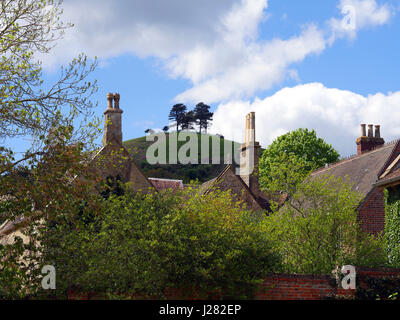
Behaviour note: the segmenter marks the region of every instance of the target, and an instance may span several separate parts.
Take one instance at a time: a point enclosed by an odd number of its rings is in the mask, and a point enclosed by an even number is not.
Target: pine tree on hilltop
[[[174,121],[176,124],[176,130],[178,133],[179,129],[179,126],[182,125],[182,120],[183,120],[186,113],[187,107],[183,104],[175,104],[172,108],[169,114],[169,120]]]
[[[206,133],[210,123],[212,121],[213,113],[209,111],[210,107],[202,102],[201,102],[196,105],[194,111],[196,122],[199,126],[200,130],[200,134],[202,132],[202,128],[204,128]]]
[[[194,125],[195,121],[195,115],[194,111],[189,111],[185,113],[182,119],[182,121],[181,126],[182,130],[189,130],[194,129],[193,123]]]

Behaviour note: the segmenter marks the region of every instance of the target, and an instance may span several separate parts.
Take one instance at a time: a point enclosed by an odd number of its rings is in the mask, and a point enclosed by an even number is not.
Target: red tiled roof
[[[156,189],[158,191],[168,189],[179,190],[184,188],[182,180],[165,179],[157,178],[148,178],[148,179],[153,185]]]

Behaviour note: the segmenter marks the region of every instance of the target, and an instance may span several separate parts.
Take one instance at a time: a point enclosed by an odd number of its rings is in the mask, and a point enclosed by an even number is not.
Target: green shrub
[[[103,203],[104,207],[101,215],[97,215],[92,222],[84,223],[64,217],[44,234],[43,240],[47,249],[43,259],[48,264],[57,265],[57,289],[59,294],[64,294],[69,289],[82,292],[118,293],[127,296],[139,294],[162,298],[165,288],[184,288],[188,295],[196,292],[201,298],[222,291],[231,297],[249,297],[257,285],[267,273],[276,270],[280,267],[278,256],[274,252],[265,227],[266,218],[264,213],[252,213],[244,209],[242,203],[235,202],[228,192],[216,192],[201,196],[194,187],[179,193],[167,192],[147,195],[128,193],[118,198],[114,197]]]
[[[335,269],[347,264],[359,266],[377,266],[386,265],[387,261],[382,237],[369,235],[362,232],[360,228],[355,210],[361,199],[361,195],[352,191],[349,183],[342,179],[329,175],[309,178],[305,182],[296,184],[295,188],[283,207],[272,214],[269,218],[267,225],[271,240],[279,249],[282,257],[285,272],[292,273],[315,274],[330,274]]]
[[[385,237],[387,242],[389,259],[390,262],[393,267],[400,267],[400,200],[396,197],[390,196],[389,191],[385,189]]]

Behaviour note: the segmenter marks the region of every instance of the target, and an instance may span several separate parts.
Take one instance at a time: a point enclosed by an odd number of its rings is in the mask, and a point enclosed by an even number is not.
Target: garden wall
[[[333,276],[323,275],[299,275],[277,274],[270,274],[268,276],[254,296],[254,300],[322,300],[336,298],[353,299],[356,294],[356,290],[344,290],[341,286],[341,280],[337,281]],[[361,287],[365,289],[369,289],[369,279],[400,279],[400,269],[378,268],[356,268],[356,272],[357,286]],[[185,296],[183,289],[169,289],[165,291],[165,296],[167,300],[194,300],[199,298],[193,296]],[[92,294],[76,294],[70,293],[68,299],[98,299],[100,295]],[[145,299],[145,297],[135,295],[134,299]],[[221,298],[221,296],[214,296],[215,300]]]

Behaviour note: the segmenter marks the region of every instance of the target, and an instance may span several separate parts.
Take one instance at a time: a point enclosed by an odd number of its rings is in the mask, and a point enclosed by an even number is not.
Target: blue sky
[[[398,0],[305,0],[301,1],[285,0],[172,0],[168,1],[152,0],[84,0],[64,0],[64,19],[75,24],[49,55],[43,57],[45,78],[50,79],[56,76],[59,65],[67,63],[80,52],[85,52],[89,57],[98,56],[100,64],[92,76],[98,80],[99,92],[93,97],[99,104],[95,114],[101,116],[106,107],[106,92],[120,92],[123,112],[123,140],[143,136],[146,128],[161,128],[168,123],[168,114],[173,103],[182,102],[191,107],[201,101],[210,104],[215,113],[212,131],[236,140],[242,140],[245,113],[256,111],[256,138],[265,147],[281,134],[300,127],[316,129],[317,133],[346,156],[356,152],[355,140],[359,134],[360,123],[382,124],[381,132],[386,141],[400,138],[400,56],[400,4]],[[356,20],[350,28],[343,23],[349,12],[342,12],[342,8],[350,8],[351,18]]]

